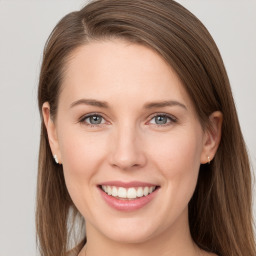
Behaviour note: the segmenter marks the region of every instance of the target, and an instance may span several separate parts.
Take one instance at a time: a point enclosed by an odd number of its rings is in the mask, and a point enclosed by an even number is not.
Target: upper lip
[[[106,181],[108,182],[104,182],[98,185],[103,186],[113,186],[126,188],[135,187],[144,187],[159,186],[156,184],[150,183],[138,181],[125,182],[121,181]]]

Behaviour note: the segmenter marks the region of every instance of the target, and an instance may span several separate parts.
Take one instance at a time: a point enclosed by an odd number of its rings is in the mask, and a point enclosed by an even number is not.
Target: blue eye
[[[171,123],[176,122],[176,119],[165,114],[160,114],[156,115],[151,119],[149,123],[159,125],[167,125]]]
[[[102,118],[103,117],[99,116],[93,115],[95,116],[91,116],[87,118],[86,117],[86,121],[88,118],[88,120],[90,123],[91,124],[100,124],[102,120]]]
[[[168,122],[168,118],[165,116],[156,116],[155,118],[154,116],[155,123],[158,124],[166,124]]]
[[[86,123],[88,125],[93,125],[91,126],[103,124],[106,123],[106,122],[102,116],[97,114],[91,114],[93,115],[84,116],[86,117],[82,118],[80,122],[82,123]]]

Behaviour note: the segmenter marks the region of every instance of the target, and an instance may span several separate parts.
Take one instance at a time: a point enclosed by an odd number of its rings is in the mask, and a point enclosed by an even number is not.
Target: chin
[[[118,243],[135,244],[143,243],[149,240],[151,237],[149,234],[140,232],[139,233],[135,231],[136,232],[119,232],[121,231],[114,233],[112,231],[112,234],[108,234],[108,238]]]
[[[106,226],[108,227],[101,227],[101,232],[102,232],[104,236],[113,241],[120,243],[124,243],[133,244],[146,242],[156,234],[158,233],[157,230],[157,226],[159,225],[155,225],[156,227],[149,222],[144,224],[139,221],[129,221],[125,223],[125,221],[121,220],[119,224],[111,225]]]

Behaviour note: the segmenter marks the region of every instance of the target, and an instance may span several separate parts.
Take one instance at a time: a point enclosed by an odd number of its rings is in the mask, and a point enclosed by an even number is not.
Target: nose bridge
[[[143,141],[141,137],[140,129],[134,124],[128,122],[124,122],[116,126],[115,129],[113,138],[112,147],[111,164],[125,170],[133,167],[141,167],[145,164],[146,160],[145,155],[143,149]]]

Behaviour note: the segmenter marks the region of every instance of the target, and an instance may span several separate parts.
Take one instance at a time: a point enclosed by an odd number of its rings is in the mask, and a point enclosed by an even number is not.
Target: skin
[[[110,40],[100,42],[92,42],[75,50],[68,63],[61,91],[56,119],[53,121],[49,115],[50,107],[46,101],[43,106],[43,114],[52,152],[62,164],[67,188],[75,205],[86,220],[86,229],[88,242],[78,256],[107,255],[170,255],[174,256],[195,255],[211,255],[199,249],[192,241],[189,230],[188,215],[188,204],[196,185],[200,164],[208,163],[208,156],[212,159],[218,147],[221,135],[222,113],[214,112],[209,118],[213,125],[212,131],[203,131],[190,98],[173,69],[154,51],[142,45],[132,44],[119,40]],[[160,188],[152,201],[143,208],[129,212],[122,212],[112,208],[102,199],[97,186],[104,182],[113,180],[124,181],[138,181],[157,184]],[[103,117],[101,123],[91,126],[89,118],[82,118],[86,115],[96,113]],[[76,103],[81,99],[92,99],[107,103],[107,108],[94,104]],[[170,101],[177,102],[168,106],[156,105],[146,108],[147,103]],[[158,124],[155,117],[160,114],[169,115],[165,124]]]

